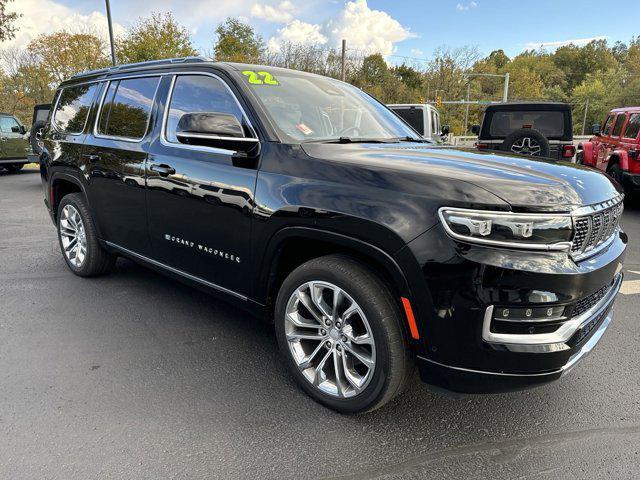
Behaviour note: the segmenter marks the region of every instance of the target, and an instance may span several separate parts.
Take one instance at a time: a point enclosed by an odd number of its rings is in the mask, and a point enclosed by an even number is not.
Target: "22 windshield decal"
[[[271,73],[264,71],[260,71],[258,72],[250,70],[246,70],[241,73],[246,76],[249,83],[255,85],[279,85],[279,83],[275,77]]]

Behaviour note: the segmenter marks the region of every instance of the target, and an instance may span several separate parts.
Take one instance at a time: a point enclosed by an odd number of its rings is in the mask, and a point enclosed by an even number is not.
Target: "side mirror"
[[[442,125],[441,131],[441,135],[444,136],[448,135],[450,132],[450,126],[448,125]]]
[[[18,126],[12,126],[11,129],[12,133],[19,133],[24,135],[26,132],[26,128],[24,125],[20,125]]]
[[[592,127],[592,134],[595,135],[600,135],[601,131],[601,127],[600,124],[593,124]]]
[[[471,131],[473,135],[479,135],[480,131],[480,126],[479,124],[475,124],[471,126]]]
[[[245,152],[252,150],[258,145],[259,141],[255,138],[246,137],[241,123],[234,115],[220,112],[197,112],[182,115],[177,126],[176,134],[178,141],[185,144],[207,146]]]

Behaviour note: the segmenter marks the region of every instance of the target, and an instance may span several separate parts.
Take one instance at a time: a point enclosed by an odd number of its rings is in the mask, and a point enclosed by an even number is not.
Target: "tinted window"
[[[561,111],[497,111],[493,113],[490,128],[490,135],[493,137],[505,137],[516,130],[524,128],[532,128],[538,130],[546,137],[563,137],[565,129],[565,114]]]
[[[441,130],[439,122],[439,117],[435,110],[431,110],[431,120],[432,132],[433,136],[441,134]]]
[[[422,109],[412,108],[404,108],[396,107],[391,109],[420,134],[424,134],[424,117]]]
[[[622,130],[623,125],[626,119],[626,115],[624,114],[619,114],[616,119],[613,130],[612,135],[612,136],[616,137],[620,135]]]
[[[612,115],[610,115],[606,120],[604,125],[602,129],[602,134],[609,134],[611,126],[614,116]]]
[[[19,129],[20,125],[13,117],[8,117],[0,116],[0,132],[5,133],[19,133]]]
[[[635,139],[640,131],[640,113],[636,113],[631,115],[629,121],[627,125],[626,131],[624,137]]]
[[[105,135],[135,139],[141,139],[146,132],[156,89],[159,81],[159,77],[142,77],[111,82],[107,91],[98,123],[98,133]]]
[[[242,112],[235,99],[224,84],[219,80],[210,76],[196,75],[185,75],[176,77],[170,104],[166,129],[166,137],[171,142],[177,142],[176,131],[177,124],[182,116],[187,113],[208,112],[220,112],[234,115],[239,121],[243,122]]]
[[[53,122],[57,130],[67,133],[77,134],[83,132],[87,116],[97,88],[97,84],[91,84],[62,89],[56,109]]]

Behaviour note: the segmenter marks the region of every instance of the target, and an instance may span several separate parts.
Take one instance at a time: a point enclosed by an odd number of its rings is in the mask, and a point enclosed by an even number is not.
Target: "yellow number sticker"
[[[271,73],[264,71],[257,72],[249,70],[246,70],[241,73],[246,76],[249,83],[255,85],[279,85],[279,83]]]

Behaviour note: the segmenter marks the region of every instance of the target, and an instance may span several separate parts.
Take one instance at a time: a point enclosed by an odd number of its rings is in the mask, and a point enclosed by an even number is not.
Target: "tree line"
[[[503,81],[498,75],[510,74],[509,100],[539,100],[568,102],[573,106],[575,133],[582,134],[583,120],[588,134],[590,124],[599,123],[610,108],[640,104],[640,36],[611,45],[605,40],[595,40],[583,46],[567,45],[550,52],[541,49],[525,51],[511,58],[499,49],[483,57],[476,47],[437,48],[430,60],[370,54],[347,49],[345,79],[386,103],[422,103],[439,97],[443,100],[470,100],[496,101],[502,99]],[[199,52],[194,46],[188,29],[177,22],[170,13],[154,13],[149,17],[138,19],[115,44],[118,64],[166,58],[200,55],[212,56],[218,60],[263,64],[298,69],[340,79],[342,62],[340,50],[329,46],[283,43],[277,51],[269,50],[264,39],[249,25],[231,17],[216,27],[210,51]],[[35,38],[24,48],[5,48],[0,51],[0,111],[12,113],[29,125],[34,104],[51,102],[56,85],[78,72],[110,66],[111,62],[108,44],[93,32],[76,33],[60,31]],[[470,105],[466,124],[466,107],[444,103],[441,108],[442,122],[450,124],[453,133],[459,135],[468,132],[470,124],[479,122],[484,106]],[[0,45],[15,34],[14,16],[7,21],[4,6],[8,0],[0,0]]]

